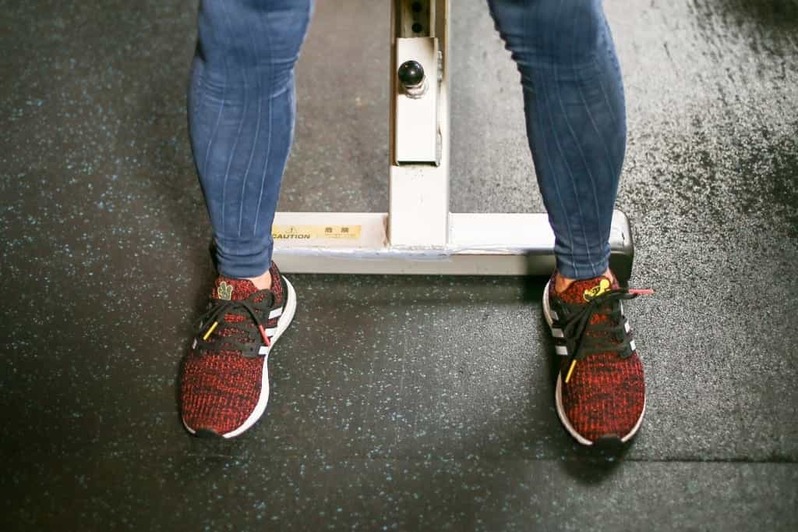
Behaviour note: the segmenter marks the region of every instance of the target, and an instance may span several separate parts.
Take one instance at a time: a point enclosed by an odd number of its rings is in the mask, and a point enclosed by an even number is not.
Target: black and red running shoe
[[[651,290],[630,290],[621,288],[615,280],[603,276],[575,282],[562,293],[554,293],[556,272],[551,278],[544,292],[543,303],[544,315],[553,335],[556,353],[562,358],[556,385],[555,397],[557,413],[568,432],[582,445],[592,445],[600,440],[626,442],[634,436],[641,426],[646,404],[644,373],[628,321],[623,312],[623,302],[644,294],[651,294]]]
[[[273,262],[270,269],[272,286],[271,290],[259,290],[248,280],[218,277],[213,288],[208,310],[201,320],[199,331],[183,361],[180,378],[180,404],[183,423],[190,433],[200,435],[213,435],[229,438],[237,436],[253,426],[265,411],[269,396],[268,358],[274,345],[292,321],[296,308],[296,295],[293,287],[280,273]]]

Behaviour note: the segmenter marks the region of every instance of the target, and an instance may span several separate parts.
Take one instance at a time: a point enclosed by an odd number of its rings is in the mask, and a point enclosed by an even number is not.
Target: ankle
[[[561,293],[568,289],[576,280],[562,276],[558,271],[555,275],[555,280],[554,287],[555,293]],[[609,278],[611,282],[615,283],[615,278],[610,269],[608,268],[601,276]]]
[[[244,278],[252,282],[255,287],[259,290],[269,290],[271,287],[271,274],[270,269],[261,275],[256,277]]]
[[[554,279],[555,280],[554,287],[555,293],[561,293],[568,289],[575,281],[574,279],[567,278],[563,276],[557,272]]]

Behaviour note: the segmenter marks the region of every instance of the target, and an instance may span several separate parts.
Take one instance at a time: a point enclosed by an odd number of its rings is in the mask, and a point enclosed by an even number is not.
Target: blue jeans
[[[271,232],[282,176],[293,139],[295,113],[294,70],[313,10],[313,0],[201,0],[198,24],[198,43],[192,70],[189,94],[189,125],[194,158],[213,227],[219,273],[232,277],[256,277],[269,268],[273,246]],[[543,200],[556,238],[555,251],[558,272],[569,278],[584,279],[602,274],[608,267],[610,226],[626,145],[625,106],[621,74],[601,0],[487,0],[494,21],[521,74],[528,139]]]

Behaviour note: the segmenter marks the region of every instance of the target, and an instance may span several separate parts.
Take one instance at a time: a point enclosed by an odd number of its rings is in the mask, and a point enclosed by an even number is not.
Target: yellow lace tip
[[[569,381],[571,377],[576,364],[576,360],[573,360],[571,364],[565,378],[566,385]]]
[[[215,321],[211,327],[208,330],[203,337],[203,341],[207,341],[208,338],[212,333],[218,325],[218,321]]]

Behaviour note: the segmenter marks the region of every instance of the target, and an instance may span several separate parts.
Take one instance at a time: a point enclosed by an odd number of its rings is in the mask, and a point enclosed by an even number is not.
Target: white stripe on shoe
[[[230,432],[221,435],[227,439],[237,436],[249,429],[260,419],[265,411],[269,397],[269,388],[268,355],[271,349],[289,326],[294,317],[296,309],[296,294],[294,288],[288,280],[283,278],[287,289],[284,310],[278,321],[278,325],[274,330],[274,334],[270,339],[272,344],[268,347],[262,345],[260,354],[263,354],[265,358],[262,374],[262,383],[261,392],[255,408],[241,426]],[[265,349],[265,353],[261,352]]]

